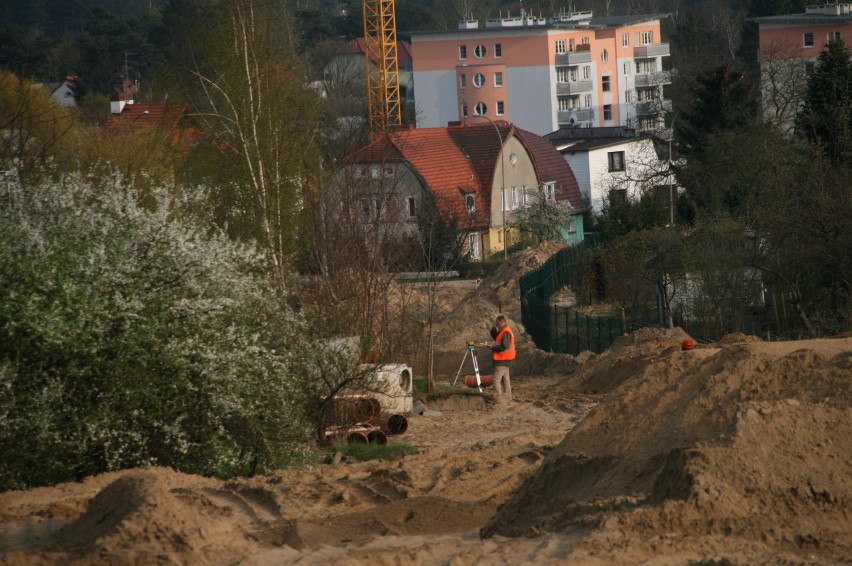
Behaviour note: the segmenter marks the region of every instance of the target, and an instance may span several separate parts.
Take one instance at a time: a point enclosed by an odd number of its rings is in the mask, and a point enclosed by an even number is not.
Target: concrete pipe
[[[408,420],[403,414],[392,414],[390,415],[383,415],[371,421],[371,423],[380,427],[383,432],[389,435],[398,435],[407,432]]]
[[[371,444],[383,445],[387,444],[387,435],[381,430],[377,429],[369,432],[367,435],[368,442]]]
[[[476,376],[472,374],[464,376],[464,380],[463,383],[468,387],[472,388],[476,388],[477,386]],[[482,386],[485,387],[491,386],[493,383],[493,375],[480,375],[480,381]]]
[[[368,435],[363,432],[354,431],[356,432],[350,432],[347,436],[347,443],[352,444],[365,444],[369,442]]]
[[[381,414],[381,406],[378,400],[372,397],[366,396],[344,396],[335,399],[334,404],[334,408],[333,421],[337,424],[343,425],[366,422],[376,417]]]

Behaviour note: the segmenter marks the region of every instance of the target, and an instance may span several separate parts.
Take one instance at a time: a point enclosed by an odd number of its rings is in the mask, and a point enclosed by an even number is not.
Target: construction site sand
[[[717,347],[681,351],[682,330],[647,329],[619,339],[607,353],[577,357],[541,354],[514,375],[515,402],[503,405],[486,396],[483,409],[410,417],[408,433],[390,440],[415,445],[420,452],[391,462],[344,462],[283,470],[268,475],[223,481],[157,468],[109,473],[58,486],[0,493],[0,564],[454,564],[848,564],[852,551],[852,392],[852,338],[774,343],[740,335],[730,337]],[[468,331],[463,322],[443,320],[462,337]],[[455,369],[439,378],[450,380]]]

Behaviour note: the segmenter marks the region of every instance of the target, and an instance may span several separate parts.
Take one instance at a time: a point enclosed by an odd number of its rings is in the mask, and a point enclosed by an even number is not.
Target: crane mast
[[[401,123],[401,113],[394,0],[362,0],[364,20],[365,50],[369,121],[372,140],[382,135],[386,126]]]

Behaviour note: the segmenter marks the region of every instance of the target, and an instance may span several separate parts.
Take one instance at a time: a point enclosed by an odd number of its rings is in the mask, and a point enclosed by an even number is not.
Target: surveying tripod
[[[468,341],[466,350],[452,386],[455,387],[462,369],[469,354],[471,357],[475,374],[478,391],[482,394],[482,387],[476,350],[477,347],[487,345],[486,343],[478,344],[476,342]]]

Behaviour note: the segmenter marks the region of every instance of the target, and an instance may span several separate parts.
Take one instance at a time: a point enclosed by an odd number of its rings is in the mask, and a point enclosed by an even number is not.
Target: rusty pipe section
[[[399,435],[407,432],[408,420],[403,414],[384,414],[371,420],[370,423],[377,426],[388,435]]]

